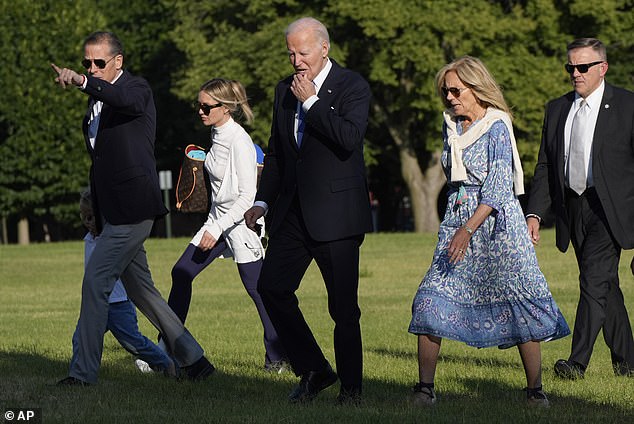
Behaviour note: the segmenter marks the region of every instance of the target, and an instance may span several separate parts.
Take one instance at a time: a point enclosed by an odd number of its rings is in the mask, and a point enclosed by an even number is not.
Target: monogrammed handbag
[[[204,163],[206,154],[204,148],[190,143],[185,149],[185,156],[180,170],[176,188],[176,209],[181,212],[188,213],[206,213],[209,209],[209,196],[207,186],[205,179]]]

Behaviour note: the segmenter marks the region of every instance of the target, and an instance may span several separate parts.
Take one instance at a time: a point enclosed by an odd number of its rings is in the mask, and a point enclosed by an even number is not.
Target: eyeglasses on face
[[[222,104],[218,103],[211,105],[206,104],[198,102],[194,102],[193,104],[194,108],[198,111],[200,110],[202,111],[204,115],[209,115],[209,114],[213,108],[214,109],[222,106]]]
[[[603,63],[603,61],[595,61],[595,62],[583,64],[575,64],[577,65],[570,64],[566,64],[565,67],[566,71],[570,74],[574,73],[575,67],[581,74],[587,73],[590,67]]]
[[[96,67],[100,69],[104,69],[109,62],[116,57],[116,55],[111,57],[111,58],[107,60],[103,59],[86,59],[82,60],[81,64],[88,70],[91,68],[93,63]]]
[[[442,92],[445,98],[450,92],[453,97],[458,98],[459,98],[462,92],[468,89],[468,87],[459,88],[457,87],[442,87]]]

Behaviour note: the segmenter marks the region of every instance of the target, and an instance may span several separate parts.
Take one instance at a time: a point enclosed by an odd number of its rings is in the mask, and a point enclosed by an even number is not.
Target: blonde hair
[[[206,82],[200,87],[200,91],[204,91],[206,93],[229,110],[229,112],[234,119],[244,118],[244,121],[248,124],[253,123],[254,115],[248,103],[248,99],[244,88],[241,83],[235,80],[229,80],[221,78],[215,78]]]
[[[436,75],[436,84],[437,92],[446,108],[450,108],[451,105],[443,91],[445,84],[445,78],[448,72],[454,71],[461,82],[471,89],[479,104],[485,108],[492,107],[504,111],[512,118],[512,113],[504,98],[501,88],[494,79],[482,61],[477,58],[469,56],[463,56],[444,66]]]

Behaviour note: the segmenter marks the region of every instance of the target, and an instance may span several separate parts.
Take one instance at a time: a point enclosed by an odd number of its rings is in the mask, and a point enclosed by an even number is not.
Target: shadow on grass
[[[594,402],[591,387],[586,398],[550,394],[551,409],[537,409],[526,406],[525,393],[516,386],[495,380],[465,376],[453,381],[450,388],[438,387],[439,402],[434,408],[419,408],[410,403],[410,387],[378,378],[365,379],[364,384],[364,400],[360,407],[334,405],[339,385],[327,389],[309,405],[289,405],[287,396],[298,380],[292,373],[274,374],[264,372],[260,365],[230,358],[216,363],[219,371],[204,382],[177,382],[158,375],[141,375],[133,366],[128,355],[118,355],[102,367],[99,384],[91,387],[54,387],[54,383],[66,374],[68,364],[66,360],[52,358],[49,352],[38,352],[34,346],[0,351],[0,407],[42,407],[44,422],[133,422],[137,424],[163,422],[282,423],[366,423],[370,422],[395,423],[433,422],[438,423],[496,423],[585,422],[620,423],[632,418],[632,410],[617,405]],[[445,356],[444,360],[489,368],[493,363],[465,357]],[[505,361],[494,361],[493,366],[510,367]]]
[[[439,356],[439,361],[450,363],[460,363],[464,365],[480,366],[485,367],[508,368],[517,368],[517,362],[512,359],[506,360],[507,359],[473,356],[464,356],[441,352]],[[370,349],[366,351],[388,358],[395,358],[411,360],[414,365],[417,360],[417,353],[413,351],[409,351],[379,348],[377,349]],[[517,357],[519,357],[516,352],[515,351]]]

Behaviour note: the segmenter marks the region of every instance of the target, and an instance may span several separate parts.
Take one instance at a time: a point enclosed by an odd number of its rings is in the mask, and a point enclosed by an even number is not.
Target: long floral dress
[[[509,131],[503,121],[498,120],[473,144],[463,151],[463,161],[467,171],[467,181],[456,184],[449,183],[448,202],[444,218],[439,228],[439,239],[430,268],[419,286],[413,302],[409,333],[426,334],[462,341],[477,348],[495,346],[506,348],[529,341],[553,340],[570,334],[569,328],[550,292],[545,278],[539,268],[520,204],[513,191],[513,179],[512,150]],[[449,262],[448,248],[455,231],[465,224],[480,203],[488,205],[494,210],[473,234],[463,260],[455,264]],[[443,169],[448,177],[450,169],[446,129],[444,127],[445,141],[442,157]]]

